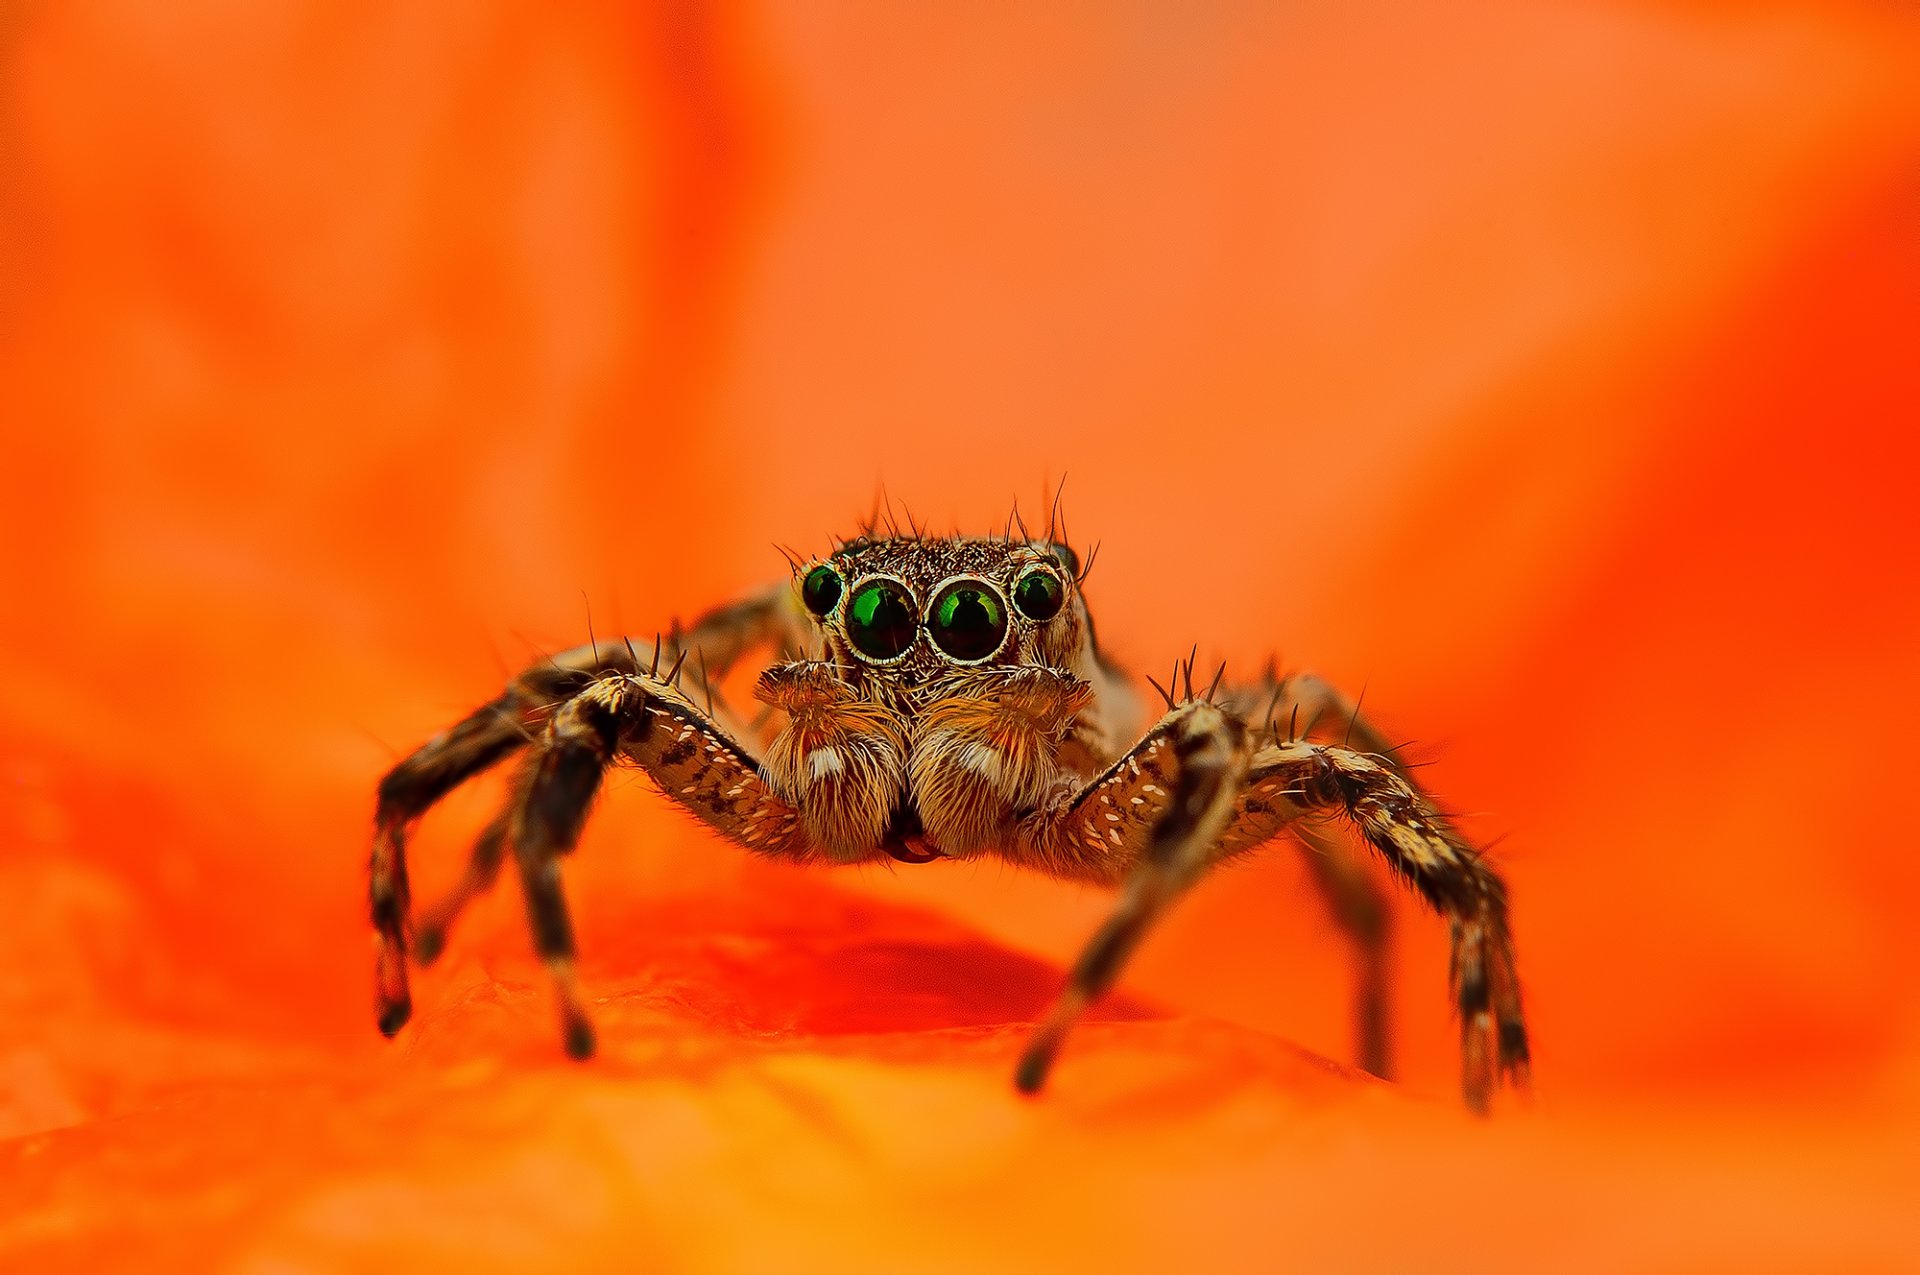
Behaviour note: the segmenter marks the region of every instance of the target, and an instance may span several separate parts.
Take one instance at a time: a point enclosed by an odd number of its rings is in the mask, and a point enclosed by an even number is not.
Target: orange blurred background
[[[1905,4],[1766,3],[904,6],[50,5],[0,10],[0,837],[0,1265],[54,1269],[1060,1269],[1914,1269],[1920,1074],[1910,721],[1920,699],[1913,484],[1920,462],[1920,25]],[[784,573],[774,541],[816,550],[867,513],[879,485],[935,526],[985,531],[1064,476],[1073,538],[1102,545],[1090,592],[1107,646],[1144,671],[1188,650],[1250,670],[1270,653],[1359,689],[1508,873],[1534,1030],[1539,1097],[1478,1124],[1458,1112],[1441,927],[1401,907],[1397,1088],[1346,1072],[1345,954],[1289,853],[1206,882],[1141,953],[1121,1003],[1074,1041],[1045,1100],[1023,1104],[1007,1083],[1019,1040],[1108,900],[987,864],[812,875],[747,862],[631,779],[615,783],[568,874],[604,1056],[566,1065],[510,889],[490,897],[416,986],[416,1022],[391,1046],[372,1032],[363,868],[373,785],[384,769],[535,656],[600,631],[648,633]],[[460,793],[415,843],[420,894],[451,880],[491,794]]]

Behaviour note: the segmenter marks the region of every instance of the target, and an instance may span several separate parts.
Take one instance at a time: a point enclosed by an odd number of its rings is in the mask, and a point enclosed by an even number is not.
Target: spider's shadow
[[[814,880],[783,881],[777,897],[753,890],[692,900],[620,906],[618,919],[601,914],[594,929],[617,936],[611,944],[597,937],[582,971],[600,997],[696,1016],[746,1034],[795,1032],[821,1036],[923,1031],[1032,1023],[1046,1012],[1065,986],[1066,972],[1054,963],[1015,950],[934,911],[869,897]],[[1147,1002],[1118,993],[1103,1000],[1089,1015],[1092,1020],[1126,1021],[1166,1017]]]

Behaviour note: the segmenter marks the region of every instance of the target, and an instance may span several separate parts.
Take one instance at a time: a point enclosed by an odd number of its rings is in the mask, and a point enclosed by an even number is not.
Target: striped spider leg
[[[1386,1080],[1393,1077],[1391,1026],[1392,936],[1393,913],[1387,895],[1367,869],[1364,846],[1334,817],[1300,819],[1285,826],[1284,833],[1297,847],[1318,895],[1352,949],[1355,977],[1352,1016],[1355,1040],[1354,1057],[1363,1069]],[[1275,740],[1285,736],[1350,746],[1386,762],[1402,778],[1413,784],[1394,747],[1361,712],[1359,704],[1317,675],[1305,671],[1280,677],[1272,664],[1254,684],[1224,686],[1216,701],[1247,723],[1261,722]]]
[[[889,823],[904,764],[904,740],[886,715],[854,695],[827,664],[795,661],[763,672],[755,693],[791,719],[761,760],[666,677],[650,671],[604,677],[556,709],[532,752],[506,829],[522,874],[536,951],[546,963],[555,985],[565,1048],[579,1060],[594,1053],[594,1034],[576,983],[574,938],[560,882],[559,859],[574,848],[606,769],[622,760],[646,772],[662,792],[723,836],[754,853],[801,863],[857,862],[891,852]]]
[[[1527,1078],[1528,1048],[1502,881],[1449,822],[1389,761],[1351,748],[1302,740],[1260,743],[1238,715],[1207,700],[1190,698],[1171,709],[1125,756],[1078,790],[1024,818],[1008,858],[1047,864],[1056,872],[1095,881],[1122,880],[1122,896],[1071,971],[1067,988],[1022,1055],[1015,1081],[1026,1093],[1039,1090],[1069,1030],[1089,1004],[1108,989],[1155,921],[1212,865],[1255,848],[1313,815],[1338,814],[1449,922],[1452,939],[1452,977],[1461,1019],[1464,1098],[1471,1109],[1484,1112],[1499,1077],[1523,1086]]]
[[[556,710],[608,677],[641,677],[676,681],[712,704],[713,686],[748,650],[768,645],[789,656],[803,644],[790,588],[784,585],[702,617],[687,633],[649,640],[644,650],[627,640],[588,644],[543,661],[517,675],[499,696],[478,708],[391,769],[379,784],[369,875],[370,912],[375,932],[375,1018],[382,1033],[392,1037],[410,1018],[411,999],[406,962],[410,937],[413,958],[424,966],[440,955],[448,928],[468,903],[491,886],[514,839],[512,835],[528,797],[539,753],[517,767],[506,803],[478,836],[461,879],[444,895],[413,915],[404,847],[413,823],[450,791],[551,734]],[[713,711],[725,730],[744,731],[721,705]]]

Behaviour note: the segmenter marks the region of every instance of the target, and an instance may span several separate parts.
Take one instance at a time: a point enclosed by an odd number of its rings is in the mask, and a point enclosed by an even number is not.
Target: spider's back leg
[[[1498,1077],[1505,1076],[1519,1087],[1527,1081],[1530,1058],[1503,880],[1430,801],[1379,757],[1344,748],[1296,742],[1262,749],[1254,757],[1248,776],[1249,789],[1274,791],[1303,813],[1324,811],[1343,814],[1368,843],[1449,922],[1452,945],[1451,975],[1461,1022],[1464,1097],[1472,1109],[1485,1110]]]
[[[1349,943],[1354,967],[1353,1029],[1355,1060],[1367,1072],[1389,1080],[1393,1077],[1391,1011],[1393,909],[1387,893],[1368,869],[1363,850],[1350,832],[1323,820],[1300,820],[1286,829],[1326,910]],[[1229,686],[1218,699],[1269,739],[1299,738],[1352,746],[1382,758],[1402,777],[1413,783],[1388,741],[1354,701],[1313,673],[1297,673],[1281,678],[1270,664],[1265,676],[1252,683]]]

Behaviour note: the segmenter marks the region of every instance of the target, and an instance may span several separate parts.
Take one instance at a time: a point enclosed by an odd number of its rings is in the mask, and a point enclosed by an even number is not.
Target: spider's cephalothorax
[[[1107,989],[1152,923],[1210,866],[1282,836],[1295,840],[1361,955],[1358,1034],[1362,1065],[1387,1073],[1384,946],[1387,910],[1352,848],[1365,843],[1449,920],[1467,1102],[1483,1109],[1499,1076],[1524,1080],[1529,1054],[1501,879],[1406,774],[1352,702],[1309,674],[1193,692],[1191,660],[1157,720],[1145,723],[1126,674],[1098,651],[1076,554],[1048,537],[945,538],[866,534],[795,568],[791,581],[713,613],[667,641],[590,643],[525,671],[501,694],[401,763],[380,784],[371,872],[379,1026],[392,1035],[411,1013],[405,955],[430,962],[464,903],[491,884],[509,850],[518,866],[536,942],[556,981],[567,1049],[580,1058],[593,1052],[593,1032],[575,986],[573,938],[558,875],[609,764],[634,764],[696,816],[747,850],[788,860],[845,863],[888,857],[912,863],[992,854],[1061,877],[1123,888],[1113,916],[1089,944],[1055,1010],[1034,1036],[1016,1074],[1021,1089],[1037,1090],[1066,1033],[1088,1003]],[[415,918],[409,910],[403,834],[448,790],[524,748],[506,805],[480,836],[460,885]],[[716,691],[719,679],[755,648],[772,654],[754,692],[769,710],[752,720],[734,713]],[[1342,818],[1354,836],[1342,838],[1325,817]]]

